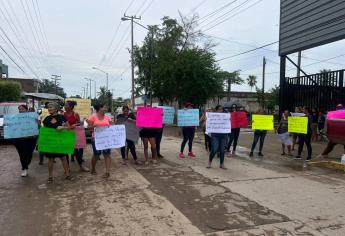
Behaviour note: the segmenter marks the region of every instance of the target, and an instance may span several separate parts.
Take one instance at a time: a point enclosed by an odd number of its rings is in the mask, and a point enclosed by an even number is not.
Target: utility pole
[[[82,87],[82,98],[85,98],[85,87]]]
[[[266,60],[264,56],[263,58],[263,68],[262,83],[262,108],[265,109],[265,74]]]
[[[55,94],[57,94],[58,86],[57,88],[58,84],[57,82],[62,79],[58,79],[62,77],[59,75],[51,75],[51,79],[54,80],[55,88]]]
[[[135,95],[134,97],[135,90],[134,73],[134,39],[133,24],[134,19],[137,20],[141,20],[141,17],[131,16],[127,16],[125,13],[121,20],[124,21],[130,20],[131,22],[131,60],[132,78],[132,92],[131,99],[132,107],[133,111],[135,107]]]
[[[97,91],[96,86],[97,88],[96,84],[96,80],[92,80],[94,83],[94,99],[96,100],[97,95]]]
[[[114,93],[114,89],[111,89],[112,92],[110,93],[112,94],[111,99],[111,112],[113,112],[113,107],[114,95],[113,97]]]
[[[301,51],[299,51],[298,54],[298,61],[297,66],[298,64],[297,71],[297,77],[299,78],[300,77],[301,67]]]
[[[90,100],[92,96],[91,88],[92,90],[92,86],[91,82],[93,81],[95,81],[89,78],[83,78],[86,80],[90,82],[90,88],[89,86],[90,96]]]

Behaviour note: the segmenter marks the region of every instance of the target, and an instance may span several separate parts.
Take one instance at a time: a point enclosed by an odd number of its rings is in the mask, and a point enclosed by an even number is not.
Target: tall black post
[[[283,54],[280,58],[280,84],[279,101],[279,114],[282,114],[287,107],[285,106],[287,106],[285,100],[286,102],[284,95],[285,95],[286,83],[285,74],[286,76],[286,56],[284,55]]]

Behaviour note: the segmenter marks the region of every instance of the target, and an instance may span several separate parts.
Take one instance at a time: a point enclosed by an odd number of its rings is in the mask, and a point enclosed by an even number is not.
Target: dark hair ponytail
[[[97,112],[106,105],[102,103],[98,103],[100,104],[96,104],[93,106],[96,111]]]
[[[78,104],[77,103],[76,101],[71,101],[70,100],[66,101],[66,102],[73,111],[74,107]]]

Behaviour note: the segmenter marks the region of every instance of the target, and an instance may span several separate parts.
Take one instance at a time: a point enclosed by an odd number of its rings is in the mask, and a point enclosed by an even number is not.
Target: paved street
[[[47,165],[39,166],[37,156],[33,160],[27,178],[21,178],[19,158],[13,146],[0,145],[0,235],[188,235],[248,235],[345,235],[344,214],[345,187],[344,172],[311,166],[304,166],[304,162],[280,156],[280,146],[274,133],[269,134],[264,150],[265,157],[249,159],[248,148],[252,140],[252,132],[241,133],[238,158],[226,158],[225,164],[229,170],[218,169],[219,160],[215,159],[212,169],[206,169],[207,155],[203,147],[200,135],[195,140],[194,151],[197,155],[196,160],[188,159],[183,160],[176,158],[181,140],[168,128],[162,143],[162,154],[166,157],[156,166],[124,166],[120,164],[120,157],[117,151],[113,151],[113,167],[110,180],[101,179],[104,169],[103,160],[97,165],[98,175],[93,176],[88,173],[79,173],[76,163],[71,164],[74,181],[64,181],[62,168],[59,162],[55,165],[55,179],[53,184],[46,184],[47,176]],[[325,143],[312,144],[315,150],[314,156],[318,155]],[[89,164],[92,149],[88,146],[85,158]],[[331,157],[340,157],[342,148],[338,147]],[[142,146],[138,145],[139,155],[142,159]]]

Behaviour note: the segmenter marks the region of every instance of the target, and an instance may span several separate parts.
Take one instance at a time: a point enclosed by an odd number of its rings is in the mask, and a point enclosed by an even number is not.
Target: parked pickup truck
[[[344,144],[345,146],[345,119],[329,119],[331,120],[327,120],[327,136],[329,140],[335,143],[340,144]]]

